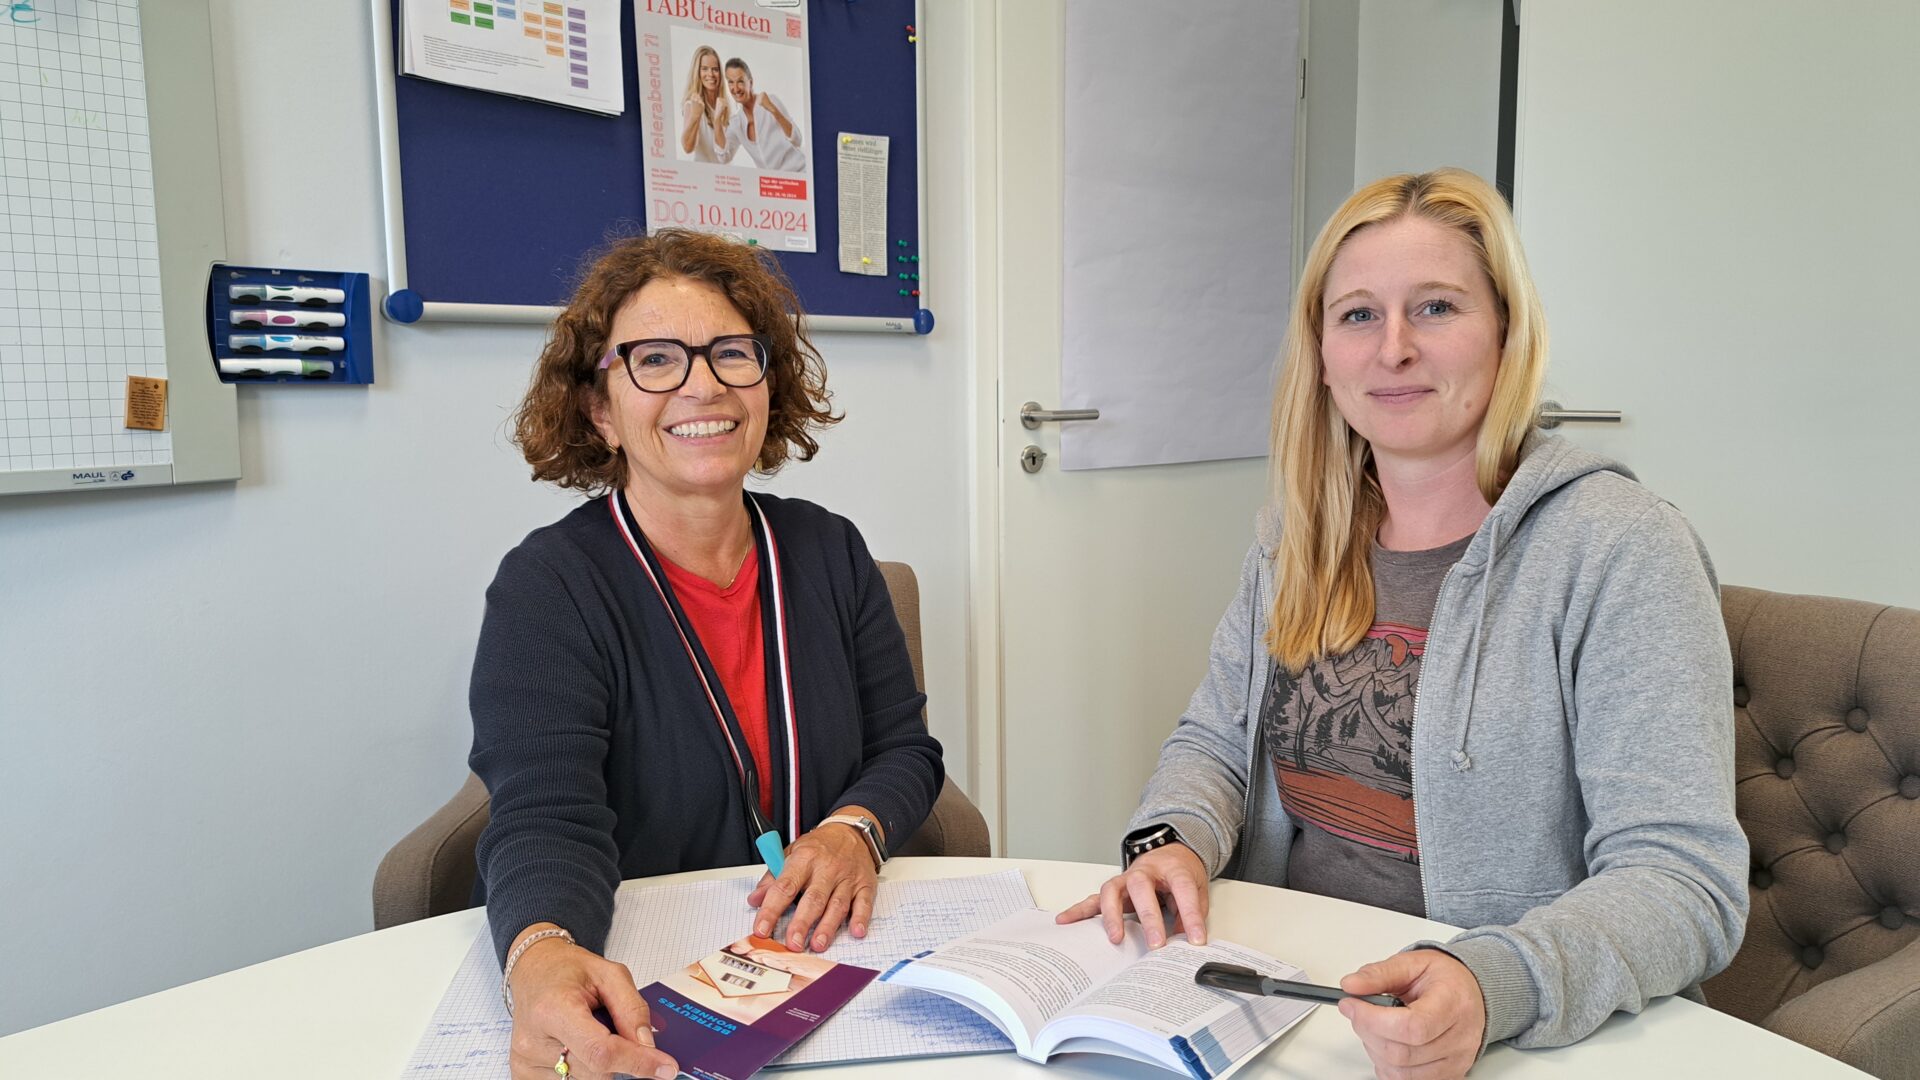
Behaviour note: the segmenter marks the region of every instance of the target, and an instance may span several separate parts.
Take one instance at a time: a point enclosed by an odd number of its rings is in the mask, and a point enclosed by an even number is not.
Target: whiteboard
[[[0,493],[137,487],[238,477],[237,421],[232,392],[214,374],[204,339],[204,292],[208,267],[225,249],[211,75],[211,39],[205,4],[130,0],[34,0],[0,5]],[[168,379],[169,409],[164,431],[137,431],[124,427],[125,386],[134,374]],[[149,56],[164,58],[159,68],[148,70]]]

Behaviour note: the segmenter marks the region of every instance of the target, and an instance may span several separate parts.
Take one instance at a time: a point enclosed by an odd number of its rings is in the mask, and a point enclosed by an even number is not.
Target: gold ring
[[[567,1050],[563,1049],[560,1054],[559,1058],[553,1066],[553,1071],[559,1076],[564,1078],[568,1076],[570,1072],[570,1067],[567,1061]]]

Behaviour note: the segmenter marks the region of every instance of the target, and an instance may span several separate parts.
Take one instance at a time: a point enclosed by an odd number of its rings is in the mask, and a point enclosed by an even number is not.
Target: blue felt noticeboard
[[[584,257],[611,239],[645,230],[647,200],[632,2],[622,3],[625,111],[621,116],[601,115],[400,75],[389,47],[379,77],[391,80],[400,209],[404,240],[403,289],[387,299],[386,313],[403,322],[420,317],[421,303],[545,307],[564,304]],[[922,231],[918,45],[908,30],[916,21],[916,0],[808,0],[816,252],[775,252],[810,316],[846,316],[876,320],[871,329],[930,330],[923,297],[899,295],[919,288],[893,271],[919,273]],[[838,270],[837,136],[841,132],[889,136],[888,258],[911,257],[883,276],[849,275]],[[387,4],[393,40],[399,40],[399,0]]]

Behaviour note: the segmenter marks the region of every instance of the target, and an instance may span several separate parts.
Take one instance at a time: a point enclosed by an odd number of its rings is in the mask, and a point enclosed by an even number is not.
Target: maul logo
[[[129,469],[112,473],[97,471],[77,471],[70,473],[70,484],[77,486],[105,484],[115,482],[126,482],[134,480],[137,476],[137,470]]]

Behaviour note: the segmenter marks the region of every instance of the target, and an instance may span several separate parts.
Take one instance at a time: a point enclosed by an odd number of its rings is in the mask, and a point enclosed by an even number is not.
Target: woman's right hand
[[[626,967],[559,938],[548,938],[531,945],[514,966],[511,986],[514,1005],[510,1063],[513,1080],[551,1080],[564,1049],[571,1080],[603,1080],[617,1073],[670,1080],[679,1074],[677,1062],[654,1047],[647,1008]],[[611,1033],[593,1013],[602,1008],[615,1025]]]
[[[1171,896],[1177,914],[1171,933],[1185,932],[1194,945],[1206,945],[1206,916],[1209,908],[1208,877],[1199,856],[1183,843],[1176,842],[1153,849],[1135,859],[1125,871],[1109,879],[1099,891],[1057,915],[1056,924],[1072,923],[1099,915],[1113,944],[1122,941],[1125,912],[1136,912],[1151,949],[1165,945],[1169,931],[1163,921],[1160,896]]]

